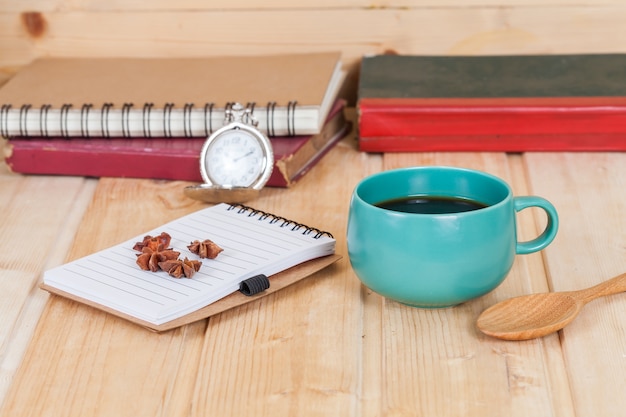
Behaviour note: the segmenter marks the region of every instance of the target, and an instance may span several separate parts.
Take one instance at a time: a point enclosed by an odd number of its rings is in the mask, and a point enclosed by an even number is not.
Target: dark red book
[[[206,138],[64,138],[14,137],[7,140],[5,148],[7,166],[14,172],[28,174],[69,175],[97,177],[122,177],[178,180],[202,182],[199,167],[199,155]],[[351,126],[342,112],[346,102],[338,99],[320,133],[315,135],[284,137],[271,137],[275,158],[275,167],[267,186],[288,187],[296,182],[304,175],[338,142],[350,131]]]
[[[584,55],[472,56],[417,56],[383,55],[363,58],[361,68],[357,102],[359,146],[361,150],[371,152],[436,151],[622,151],[626,149],[626,54],[590,54]]]

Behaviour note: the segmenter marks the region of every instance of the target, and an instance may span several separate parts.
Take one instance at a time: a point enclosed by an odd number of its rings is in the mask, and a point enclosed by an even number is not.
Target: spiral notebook
[[[112,247],[44,272],[42,288],[49,291],[87,304],[132,321],[155,331],[162,331],[195,321],[278,290],[334,262],[339,258],[335,253],[335,239],[327,232],[272,214],[241,205],[218,204],[180,218],[153,230]],[[190,278],[174,278],[161,269],[155,272],[142,270],[137,263],[138,251],[133,247],[146,236],[159,236],[163,231],[171,236],[170,248],[181,253],[178,257],[201,261],[200,269]],[[200,258],[187,248],[192,241],[209,239],[223,249],[214,259]],[[243,281],[258,276],[269,276],[269,289],[250,297],[238,292]]]
[[[0,89],[0,136],[127,137],[205,137],[224,124],[224,110],[236,101],[250,108],[262,129],[270,136],[289,136],[319,133],[339,91],[345,75],[338,52],[283,55],[193,58],[41,58],[21,70]]]

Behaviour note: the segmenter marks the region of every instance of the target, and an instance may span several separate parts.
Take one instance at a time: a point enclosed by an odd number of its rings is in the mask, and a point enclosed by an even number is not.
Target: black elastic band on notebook
[[[163,122],[164,136],[167,137],[173,137],[171,129],[171,115],[172,109],[175,105],[172,103],[166,103],[164,107],[163,114]]]
[[[22,105],[20,109],[19,124],[20,135],[23,136],[28,136],[27,122],[28,112],[30,110],[31,106],[30,104],[24,104],[26,105]]]
[[[84,137],[88,138],[90,136],[90,132],[88,128],[88,124],[89,116],[90,111],[93,106],[91,103],[86,103],[88,104],[83,104],[81,108],[81,136]]]
[[[267,132],[268,136],[275,136],[274,115],[275,110],[276,102],[268,102],[266,112],[266,118]]]
[[[109,118],[110,108],[114,105],[111,103],[104,103],[101,109],[101,132],[103,137],[109,138],[111,137],[109,127]]]
[[[70,110],[72,106],[72,104],[63,104],[61,108],[60,116],[61,116],[60,124],[61,136],[65,137],[69,137],[68,126],[68,115]]]
[[[205,103],[204,110],[204,120],[205,136],[209,136],[213,131],[212,124],[212,115],[213,111],[214,103]]]
[[[129,137],[131,136],[130,129],[130,112],[133,106],[133,103],[124,103],[123,107],[122,108],[122,133],[123,137]]]
[[[291,101],[288,103],[287,110],[287,135],[290,136],[295,136],[295,111],[297,103],[297,101]]]
[[[154,105],[154,103],[144,103],[142,117],[143,115],[142,123],[143,121],[143,131],[144,137],[148,137],[148,138],[152,137],[151,127],[150,123],[151,119],[151,112]]]
[[[191,103],[186,103],[184,106],[183,116],[183,120],[184,136],[187,137],[192,137],[191,120],[192,111],[195,104]]]
[[[259,275],[252,277],[241,282],[240,285],[239,291],[243,294],[247,296],[252,296],[257,294],[269,288],[270,286],[270,282],[267,276],[260,273]]]
[[[314,232],[313,238],[318,239],[325,235],[331,238],[334,238],[331,233],[290,220],[283,217],[249,207],[242,204],[232,204],[228,207],[228,211],[235,210],[240,214],[247,213],[248,217],[258,217],[257,220],[262,221],[269,219],[269,224],[276,224],[280,223],[278,227],[286,227],[292,225],[291,230],[296,231],[303,229],[302,235],[310,235]]]

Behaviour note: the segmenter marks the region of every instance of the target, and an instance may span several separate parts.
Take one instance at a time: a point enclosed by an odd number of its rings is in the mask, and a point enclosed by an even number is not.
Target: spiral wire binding
[[[104,103],[101,109],[101,128],[102,136],[107,138],[111,138],[109,127],[109,114],[110,110],[113,105],[113,103]]]
[[[143,114],[143,129],[144,137],[152,138],[152,133],[150,123],[149,123],[151,115],[152,108],[154,107],[154,103],[150,102],[146,103],[144,103],[142,116]]]
[[[225,124],[233,121],[233,114],[232,109],[234,102],[228,102],[225,104],[224,111],[224,122]]]
[[[3,104],[1,108],[0,109],[0,123],[2,124],[0,127],[0,134],[4,137],[8,137],[9,135],[8,122],[8,118],[9,110],[13,107],[9,104]]]
[[[91,112],[94,108],[92,103],[81,104],[80,115],[80,132],[82,137],[87,138],[93,136],[93,132],[89,129],[89,121]],[[101,137],[111,138],[110,124],[110,111],[114,107],[114,103],[104,103],[100,109],[100,123]],[[143,104],[142,125],[144,137],[150,138],[154,136],[150,122],[155,103],[147,102]],[[192,118],[195,103],[185,103],[183,110],[183,129],[185,137],[193,137]],[[48,118],[52,105],[46,104],[39,107],[39,136],[50,136]],[[0,108],[0,135],[7,137],[12,136],[9,127],[9,116],[12,108],[12,104],[3,104]],[[276,136],[275,117],[277,102],[269,101],[266,108],[266,130],[268,136]],[[63,104],[60,109],[60,135],[67,138],[71,136],[69,130],[69,116],[73,104]],[[122,137],[131,137],[130,118],[133,103],[124,103],[121,110]],[[175,103],[166,103],[163,108],[163,131],[165,137],[173,137],[171,118]],[[31,104],[25,104],[20,107],[19,114],[19,135],[24,136],[29,136],[28,127],[28,114],[33,108]],[[204,104],[204,135],[208,136],[213,133],[213,112],[216,105],[212,102]],[[295,116],[297,101],[289,101],[287,108],[287,136],[296,136]],[[254,116],[256,102],[247,102],[246,107],[245,118],[244,122],[256,126],[257,120]],[[232,114],[233,101],[225,104],[225,118]]]
[[[270,101],[267,105],[266,117],[267,135],[270,136],[275,136],[274,119],[274,115],[276,104],[276,102]]]
[[[88,125],[89,115],[90,111],[93,106],[91,103],[85,103],[81,108],[81,135],[86,138],[90,137],[90,133],[88,128],[87,125]]]
[[[210,102],[212,103],[206,103],[204,107],[204,120],[205,136],[209,136],[213,131],[212,120],[212,116],[214,105],[214,103]],[[208,121],[208,127],[207,124],[207,119]]]
[[[20,135],[23,136],[28,136],[27,121],[28,111],[30,110],[31,106],[30,104],[26,104],[21,106],[20,111],[20,121],[19,125]]]
[[[247,212],[248,217],[254,217],[258,215],[258,220],[262,221],[270,219],[269,224],[277,224],[282,228],[291,226],[291,231],[298,231],[303,228],[302,234],[306,236],[316,233],[311,237],[318,239],[325,235],[331,238],[334,238],[331,233],[290,220],[261,210],[254,209],[248,206],[241,204],[231,204],[228,208],[229,211],[236,210],[238,214],[243,214]]]
[[[244,122],[255,127],[258,125],[258,121],[254,115],[255,105],[256,107],[256,102],[248,102],[246,105],[245,114],[244,112],[245,118]]]
[[[40,132],[42,136],[47,136],[49,135],[48,126],[48,114],[51,107],[52,106],[48,104],[41,106],[40,113]]]
[[[130,111],[133,107],[133,103],[125,103],[122,108],[122,135],[125,137],[129,137],[131,136],[130,127]]]
[[[71,104],[64,104],[61,108],[61,113],[60,111],[61,117],[60,124],[61,136],[67,138],[69,137],[68,124],[68,115],[70,110],[72,106]]]
[[[163,110],[164,118],[163,122],[164,136],[169,138],[173,137],[172,131],[171,128],[171,113],[174,106],[174,104],[172,103],[166,103]]]
[[[193,103],[186,103],[184,106],[183,114],[183,118],[184,136],[187,137],[191,137],[192,135],[191,122],[191,116],[194,105]]]
[[[287,108],[287,135],[290,136],[295,136],[295,111],[297,103],[297,101],[289,101]]]

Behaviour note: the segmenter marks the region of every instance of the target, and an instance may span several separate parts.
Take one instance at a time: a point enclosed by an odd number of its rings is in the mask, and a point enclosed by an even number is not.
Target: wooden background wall
[[[359,59],[362,55],[393,51],[403,54],[474,54],[612,52],[626,52],[626,1],[620,0],[263,0],[0,0],[0,83],[8,78],[21,66],[40,56],[185,56],[261,54],[310,51],[341,50],[349,75],[343,94],[353,99]]]

